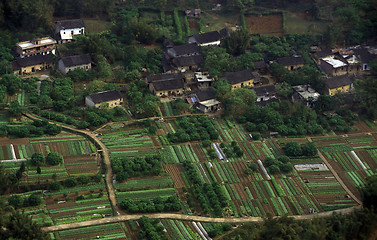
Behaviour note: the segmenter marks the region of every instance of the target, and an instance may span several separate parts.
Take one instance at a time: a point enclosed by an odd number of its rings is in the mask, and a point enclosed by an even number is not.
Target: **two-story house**
[[[55,47],[56,41],[56,40],[50,37],[43,37],[45,38],[41,38],[29,41],[20,42],[16,44],[16,51],[19,55],[22,58],[37,55],[42,55],[55,54],[56,46]]]

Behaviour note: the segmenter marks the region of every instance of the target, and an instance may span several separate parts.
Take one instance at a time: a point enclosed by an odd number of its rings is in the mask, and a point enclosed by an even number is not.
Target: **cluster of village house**
[[[166,39],[163,43],[166,50],[162,55],[162,64],[165,74],[151,75],[147,72],[140,73],[150,92],[157,96],[174,98],[184,96],[187,102],[204,112],[217,111],[220,107],[220,102],[216,100],[212,87],[215,80],[206,72],[202,72],[200,67],[203,61],[203,57],[200,53],[200,46],[219,45],[222,38],[229,36],[229,29],[225,29],[190,36],[187,44],[175,46],[173,41]],[[369,69],[368,63],[377,57],[377,49],[369,46],[357,46],[348,48],[329,50],[322,50],[317,47],[312,47],[312,56],[320,70],[325,73],[325,78],[326,87],[325,94],[334,95],[339,92],[346,92],[353,88],[353,81],[358,74]],[[17,56],[13,62],[14,73],[20,75],[33,73],[39,71],[53,68],[56,45],[72,41],[75,35],[81,35],[85,33],[85,26],[82,19],[60,21],[56,22],[55,39],[48,37],[17,43]],[[270,61],[258,61],[253,63],[255,67],[253,71],[247,69],[236,72],[225,72],[223,76],[231,85],[233,89],[245,87],[252,88],[257,96],[257,104],[263,106],[272,102],[279,102],[274,84],[267,78],[262,76],[268,73]],[[58,69],[64,74],[77,68],[91,70],[91,62],[90,55],[71,55],[62,56],[58,61]],[[86,97],[85,101],[88,106],[98,106],[106,102],[110,108],[121,105],[123,101],[122,95],[116,90],[92,94]],[[308,85],[293,86],[292,101],[299,101],[309,106],[313,105],[320,94]],[[290,71],[296,71],[305,65],[303,58],[297,54],[292,56],[279,58],[275,61]],[[193,11],[189,14],[198,14]]]

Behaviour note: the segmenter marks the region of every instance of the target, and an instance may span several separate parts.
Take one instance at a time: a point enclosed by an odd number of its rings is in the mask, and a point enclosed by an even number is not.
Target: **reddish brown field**
[[[168,164],[164,166],[166,171],[168,172],[172,179],[174,183],[175,188],[178,189],[179,189],[183,187],[187,187],[185,184],[181,175],[182,170],[183,171],[181,166],[177,164]]]
[[[278,14],[266,15],[246,15],[245,18],[246,23],[251,33],[259,33],[263,35],[272,36],[279,36],[283,35],[284,31],[283,26],[283,17],[281,13],[276,13]]]

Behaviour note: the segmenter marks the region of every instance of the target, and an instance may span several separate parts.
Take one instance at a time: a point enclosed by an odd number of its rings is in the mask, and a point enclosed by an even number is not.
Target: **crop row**
[[[160,188],[172,187],[173,186],[173,182],[171,178],[169,177],[149,178],[135,180],[131,180],[127,181],[124,183],[120,183],[114,184],[114,187],[119,190],[124,192],[125,191],[133,189],[155,188],[157,187]]]
[[[99,233],[108,231],[117,230],[121,231],[122,230],[119,224],[120,223],[113,223],[111,224],[106,224],[88,227],[79,228],[60,231],[58,233],[60,237],[67,237],[80,235],[85,234],[93,233],[97,232]]]
[[[169,146],[165,147],[164,151],[164,159],[165,163],[181,163],[185,161],[194,162],[198,163],[199,159],[192,148],[191,145],[176,145],[174,146]]]
[[[148,156],[156,154],[155,152],[145,152],[137,150],[131,150],[127,151],[121,151],[111,152],[110,155],[111,158],[118,158],[131,157]]]
[[[216,163],[213,163],[213,168],[214,166],[215,171],[219,177],[222,182],[231,183],[236,183],[240,182],[240,180],[237,175],[231,163],[227,162],[220,162]]]
[[[162,220],[162,224],[164,225],[167,230],[168,234],[170,235],[171,239],[180,239],[184,240],[185,239],[199,239],[199,235],[198,234],[193,232],[190,227],[184,224],[180,221],[174,220]]]
[[[117,192],[116,195],[118,201],[120,202],[126,199],[135,200],[137,201],[142,200],[149,200],[157,197],[166,198],[172,196],[176,193],[174,188],[165,188],[161,189],[141,190],[136,191],[122,192]]]

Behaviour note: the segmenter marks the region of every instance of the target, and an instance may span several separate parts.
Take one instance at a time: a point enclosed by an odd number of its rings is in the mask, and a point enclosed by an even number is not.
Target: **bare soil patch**
[[[272,36],[280,36],[284,34],[283,23],[283,16],[280,12],[275,14],[267,15],[246,15],[245,18],[246,24],[251,33],[259,33],[263,35]]]

